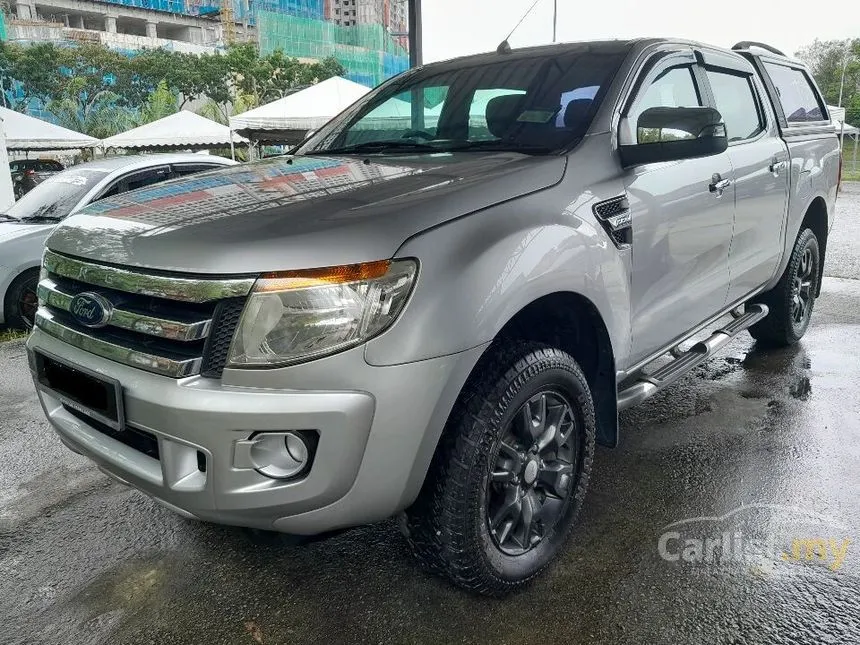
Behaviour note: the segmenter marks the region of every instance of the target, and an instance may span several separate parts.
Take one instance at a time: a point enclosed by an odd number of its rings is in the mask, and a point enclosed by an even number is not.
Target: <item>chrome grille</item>
[[[132,270],[80,260],[46,250],[43,262],[43,273],[38,286],[39,306],[36,316],[36,325],[45,332],[93,354],[162,375],[178,378],[199,374],[205,361],[208,375],[219,375],[227,354],[219,350],[217,357],[208,358],[206,354],[213,336],[224,336],[216,328],[216,315],[227,302],[232,308],[241,307],[254,282],[254,277],[218,278],[179,276]],[[97,328],[85,327],[71,314],[72,300],[83,292],[98,294],[112,305],[105,326]]]

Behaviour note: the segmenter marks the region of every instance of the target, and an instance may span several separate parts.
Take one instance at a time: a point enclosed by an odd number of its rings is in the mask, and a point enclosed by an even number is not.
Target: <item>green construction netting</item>
[[[408,68],[408,51],[380,25],[365,25],[343,26],[330,22],[259,10],[257,17],[257,28],[261,54],[265,55],[281,49],[286,55],[299,58],[318,59],[334,57],[346,68],[350,79],[372,86]]]

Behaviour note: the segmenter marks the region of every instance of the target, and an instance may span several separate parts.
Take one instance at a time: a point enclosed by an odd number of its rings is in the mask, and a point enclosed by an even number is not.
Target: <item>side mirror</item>
[[[639,117],[636,127],[635,133],[630,132],[630,123],[622,123],[622,133],[620,151],[622,166],[626,168],[642,164],[671,161],[716,155],[725,151],[728,146],[726,130],[721,114],[715,109],[707,107],[653,107],[645,110]],[[625,141],[625,131],[628,139],[636,139],[631,141]]]

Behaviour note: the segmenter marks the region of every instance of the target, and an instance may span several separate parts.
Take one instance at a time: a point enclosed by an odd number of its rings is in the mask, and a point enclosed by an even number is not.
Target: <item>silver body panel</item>
[[[52,233],[47,248],[89,266],[90,282],[127,278],[124,288],[182,300],[214,281],[240,285],[234,295],[244,295],[259,273],[339,265],[399,257],[418,258],[421,270],[405,310],[391,327],[362,346],[303,364],[273,369],[224,369],[219,378],[200,377],[198,364],[181,373],[154,373],[61,340],[62,333],[46,325],[31,336],[28,348],[48,352],[122,383],[128,424],[154,434],[162,447],[162,461],[150,459],[86,426],[45,393],[40,396],[47,415],[66,444],[94,459],[107,473],[150,494],[170,508],[201,519],[300,533],[311,533],[383,519],[414,501],[456,398],[478,359],[508,321],[529,304],[548,294],[575,293],[591,302],[607,329],[617,378],[625,378],[690,334],[779,280],[806,212],[819,199],[832,222],[836,191],[837,139],[826,123],[781,131],[774,110],[764,102],[765,129],[757,138],[730,146],[723,155],[622,169],[617,156],[622,121],[642,78],[670,58],[692,65],[709,64],[750,74],[754,67],[738,54],[684,41],[643,40],[633,44],[585,138],[566,155],[530,156],[514,153],[464,153],[427,155],[282,157],[184,179],[136,200],[115,199],[79,212]],[[232,462],[234,445],[257,431],[319,430],[320,451],[307,479],[282,484]],[[632,244],[617,245],[595,216],[596,204],[623,197],[630,203]],[[186,473],[187,449],[202,451],[212,463],[203,476]],[[708,190],[714,172],[731,182],[719,196]],[[770,169],[773,160],[787,162],[777,173]],[[189,281],[177,292],[171,280]]]

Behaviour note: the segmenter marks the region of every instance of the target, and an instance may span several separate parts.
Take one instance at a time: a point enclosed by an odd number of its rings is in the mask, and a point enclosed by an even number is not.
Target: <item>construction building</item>
[[[233,42],[257,42],[263,55],[281,49],[286,55],[306,60],[314,60],[333,56],[343,64],[350,79],[372,86],[408,67],[407,32],[407,0],[16,0],[0,0],[4,16],[6,40],[21,42],[51,42],[72,44],[84,41],[101,42],[114,49],[131,52],[144,48],[162,47],[185,52],[213,52]]]

